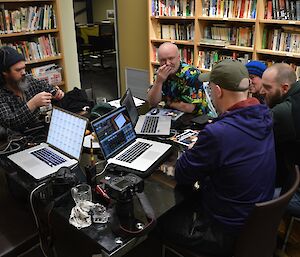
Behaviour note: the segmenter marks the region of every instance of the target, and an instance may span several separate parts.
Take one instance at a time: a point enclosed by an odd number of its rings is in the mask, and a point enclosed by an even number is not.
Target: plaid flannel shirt
[[[49,93],[53,87],[44,81],[40,81],[34,78],[31,75],[26,77],[25,83],[22,86],[25,100],[15,95],[5,87],[0,87],[0,124],[4,127],[9,128],[13,130],[23,130],[29,125],[37,122],[40,114],[39,107],[36,111],[31,112],[26,103],[37,94],[44,91]]]

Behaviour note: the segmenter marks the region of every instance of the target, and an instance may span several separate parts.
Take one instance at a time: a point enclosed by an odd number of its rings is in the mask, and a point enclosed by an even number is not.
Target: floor
[[[104,68],[101,66],[99,58],[93,58],[97,56],[87,56],[84,58],[84,62],[83,66],[82,63],[79,65],[80,69],[80,77],[82,89],[92,88],[95,101],[97,97],[104,97],[108,101],[113,100],[118,98],[117,74],[116,65],[116,54],[107,54],[103,59]]]

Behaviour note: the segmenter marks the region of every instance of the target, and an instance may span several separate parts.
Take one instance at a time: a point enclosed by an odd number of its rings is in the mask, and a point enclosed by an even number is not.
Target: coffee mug
[[[76,204],[77,204],[83,201],[92,201],[92,197],[91,188],[89,185],[85,184],[80,184],[76,186],[71,188],[71,194]]]

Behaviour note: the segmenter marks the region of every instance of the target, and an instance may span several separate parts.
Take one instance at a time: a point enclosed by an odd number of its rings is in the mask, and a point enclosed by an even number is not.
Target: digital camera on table
[[[131,200],[134,194],[134,193],[139,192],[137,193],[143,192],[144,187],[144,183],[143,179],[142,179],[136,175],[131,173],[124,176],[117,176],[115,177],[111,176],[107,176],[102,180],[101,181],[105,186],[106,193],[112,198],[118,201],[127,201]]]

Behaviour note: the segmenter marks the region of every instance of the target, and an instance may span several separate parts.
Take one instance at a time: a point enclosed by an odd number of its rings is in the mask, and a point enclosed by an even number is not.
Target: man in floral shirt
[[[160,66],[157,72],[155,81],[148,91],[148,100],[151,106],[156,106],[161,101],[165,101],[166,105],[170,108],[176,109],[184,112],[191,113],[205,114],[209,111],[208,108],[202,83],[198,79],[200,71],[194,67],[180,61],[180,55],[176,45],[165,41],[158,49],[158,55]]]

